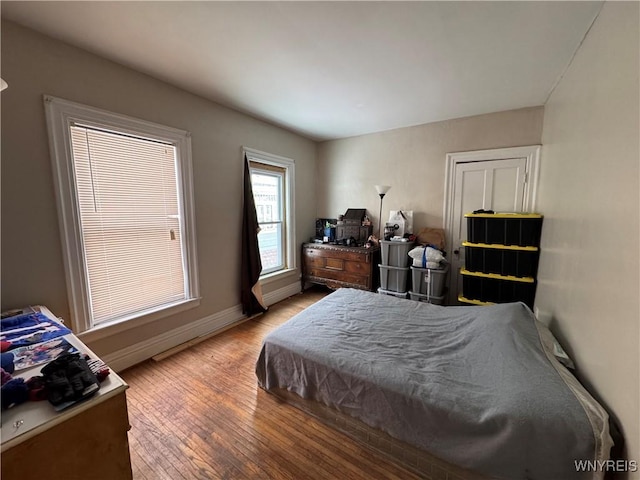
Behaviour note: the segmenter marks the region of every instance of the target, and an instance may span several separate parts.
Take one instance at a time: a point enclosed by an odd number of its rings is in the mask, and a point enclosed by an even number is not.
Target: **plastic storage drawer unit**
[[[385,241],[380,241],[381,247],[382,265],[398,267],[409,267],[411,260],[407,253],[414,247],[414,242],[392,241]]]
[[[465,248],[465,269],[469,271],[476,272],[494,273],[499,275],[521,277],[535,277],[538,267],[539,251],[538,247],[505,246],[492,244],[476,244],[468,242],[461,243]]]
[[[385,265],[379,265],[380,271],[380,280],[381,288],[384,290],[403,293],[407,291],[406,287],[409,268],[404,268]]]
[[[443,305],[444,301],[444,295],[440,296],[430,296],[417,293],[410,291],[409,293],[409,297],[411,300],[438,305]]]
[[[446,267],[442,269],[429,269],[425,268],[411,267],[412,279],[412,292],[419,294],[438,297],[443,295],[444,287],[446,283],[446,276],[450,267],[447,264]]]
[[[481,213],[477,214],[464,214],[467,219],[467,239],[472,243],[529,246],[539,246],[543,218],[541,214],[528,213],[504,213],[488,214]]]
[[[533,308],[536,286],[534,279],[529,277],[521,278],[500,276],[495,274],[477,273],[461,270],[463,277],[463,287],[464,297],[471,300],[477,300],[481,302],[502,303],[522,301],[531,308]]]

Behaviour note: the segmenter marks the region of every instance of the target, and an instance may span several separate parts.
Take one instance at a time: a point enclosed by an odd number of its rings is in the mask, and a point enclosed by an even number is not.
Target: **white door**
[[[464,266],[464,248],[461,243],[467,240],[467,221],[463,215],[481,209],[499,212],[523,212],[525,207],[525,187],[527,179],[527,157],[487,160],[455,163],[453,170],[453,183],[449,206],[451,214],[448,232],[448,247],[450,266],[448,304],[453,305],[458,304],[457,298],[462,289],[462,277],[459,273],[460,268]]]

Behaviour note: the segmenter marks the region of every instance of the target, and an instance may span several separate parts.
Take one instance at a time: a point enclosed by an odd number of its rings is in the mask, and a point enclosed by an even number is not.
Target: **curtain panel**
[[[242,313],[249,316],[267,311],[267,307],[264,303],[261,287],[259,280],[262,269],[258,240],[259,227],[253,193],[248,159],[245,154],[244,161],[244,190],[242,236],[241,292]]]

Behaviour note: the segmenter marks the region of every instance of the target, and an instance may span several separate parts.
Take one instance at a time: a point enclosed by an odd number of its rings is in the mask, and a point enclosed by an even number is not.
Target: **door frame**
[[[501,160],[515,158],[526,158],[526,165],[527,179],[524,192],[524,207],[525,211],[533,212],[535,210],[539,176],[539,169],[541,145],[530,145],[532,146],[515,147],[496,149],[449,153],[446,154],[445,186],[443,213],[443,227],[448,233],[452,226],[452,222],[455,179],[455,168],[458,163],[478,162],[494,160]]]
[[[525,212],[535,212],[538,187],[541,145],[526,146],[450,153],[446,153],[445,186],[443,212],[443,228],[445,232],[447,252],[452,256],[453,239],[451,233],[453,229],[453,206],[455,191],[455,178],[456,166],[461,163],[479,162],[517,158],[526,158],[526,178],[524,188],[523,208]],[[457,275],[457,272],[450,271],[450,276]]]

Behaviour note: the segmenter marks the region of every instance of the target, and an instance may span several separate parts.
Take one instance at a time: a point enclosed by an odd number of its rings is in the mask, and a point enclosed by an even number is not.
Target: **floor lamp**
[[[384,185],[375,185],[375,188],[378,193],[380,197],[380,202],[379,225],[379,240],[383,240],[382,232],[383,232],[382,209],[382,205],[384,196],[389,190],[392,186]]]

